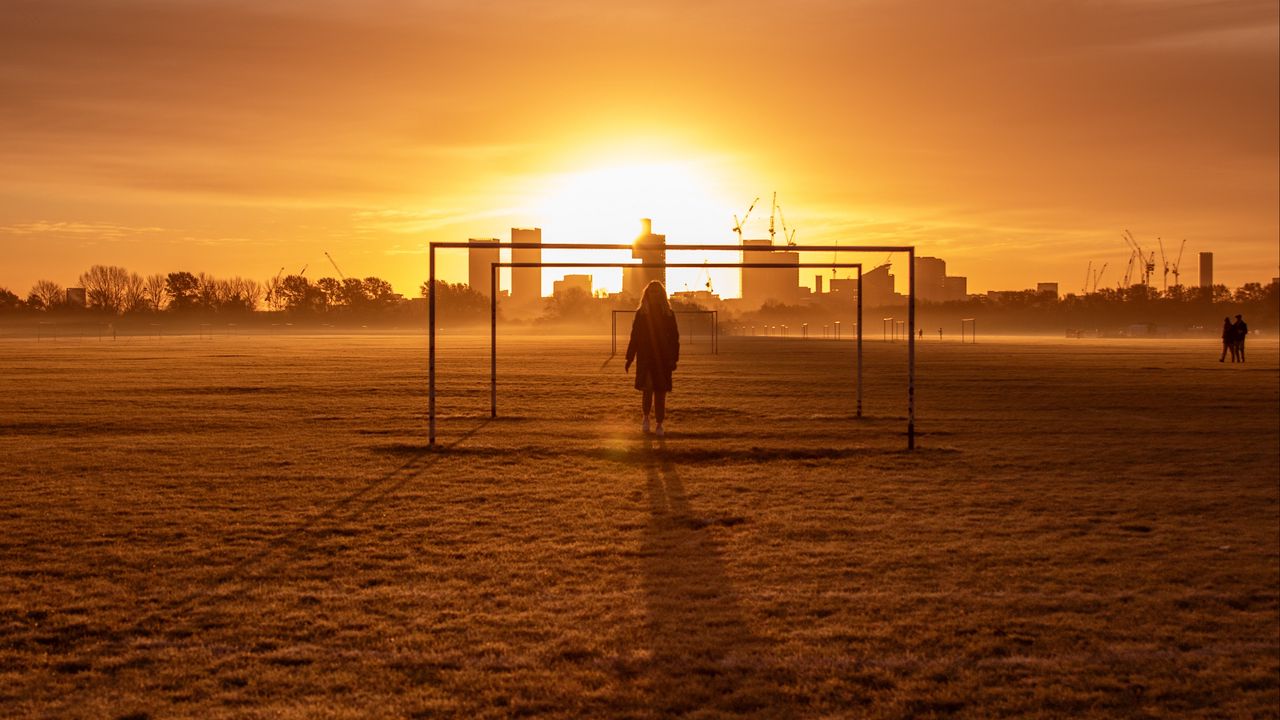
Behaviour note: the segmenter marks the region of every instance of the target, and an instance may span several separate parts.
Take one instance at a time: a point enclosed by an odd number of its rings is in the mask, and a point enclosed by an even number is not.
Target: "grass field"
[[[687,347],[663,443],[638,435],[638,398],[618,359],[607,360],[608,338],[502,338],[498,419],[488,419],[487,338],[441,338],[439,450],[426,448],[426,339],[407,335],[0,341],[0,717],[695,717],[1148,716],[1277,717],[1280,697],[1280,354],[1274,341],[1252,343],[1247,366],[1219,365],[1213,342],[1030,341],[921,343],[918,354],[918,452],[905,453],[905,346],[867,342],[865,419],[853,418],[851,343],[726,338],[718,357]]]

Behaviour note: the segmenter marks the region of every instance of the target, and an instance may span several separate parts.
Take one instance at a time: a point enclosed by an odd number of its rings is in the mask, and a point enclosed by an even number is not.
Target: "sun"
[[[667,243],[734,243],[731,206],[725,197],[714,164],[709,161],[668,159],[600,164],[543,178],[541,191],[529,214],[543,228],[543,241],[550,245],[573,242],[630,243],[639,232],[641,218],[651,218],[654,232],[667,235]],[[706,284],[698,281],[699,271],[673,269],[668,272],[668,283],[673,291]],[[596,287],[616,291],[621,287],[621,271],[616,269],[591,270]],[[576,253],[572,260],[628,260],[629,253]],[[687,253],[678,259],[697,262],[708,259],[704,254]],[[565,273],[551,268],[544,275],[544,285]]]

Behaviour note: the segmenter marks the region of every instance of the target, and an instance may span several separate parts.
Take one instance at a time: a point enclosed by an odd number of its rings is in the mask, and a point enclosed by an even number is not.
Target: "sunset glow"
[[[1277,155],[1280,132],[1280,21],[1275,4],[1159,2],[1029,4],[1003,0],[962,7],[910,0],[868,2],[587,4],[557,0],[517,11],[503,4],[400,0],[373,2],[119,2],[22,2],[13,5],[0,32],[0,87],[8,110],[0,120],[0,242],[11,251],[0,269],[0,285],[24,291],[42,277],[67,285],[93,263],[116,263],[145,274],[182,269],[269,279],[282,267],[327,272],[326,251],[352,273],[383,276],[408,295],[423,281],[427,242],[507,236],[512,226],[547,228],[546,240],[629,238],[641,216],[674,241],[732,241],[732,217],[761,195],[755,222],[767,222],[769,194],[775,190],[803,241],[900,242],[947,259],[977,290],[1027,288],[1045,280],[1076,286],[1089,263],[1125,264],[1124,229],[1146,240],[1187,238],[1187,252],[1215,251],[1217,278],[1230,285],[1270,279],[1280,263]],[[461,281],[465,264],[449,259],[444,274]]]
[[[732,209],[713,168],[707,163],[670,159],[659,161],[607,164],[539,179],[537,185],[546,189],[530,211],[530,217],[541,219],[544,241],[548,243],[630,242],[639,231],[639,218],[653,218],[654,232],[667,235],[668,243],[723,242],[727,245],[737,242],[731,226]],[[616,292],[621,289],[621,269],[592,270],[597,287]],[[631,260],[628,253],[586,253],[576,253],[576,260]],[[697,272],[674,269],[669,273],[674,290],[696,278]],[[552,278],[563,275],[564,271],[547,269],[543,284],[549,288]],[[699,261],[711,258],[707,253],[690,253],[681,261]]]

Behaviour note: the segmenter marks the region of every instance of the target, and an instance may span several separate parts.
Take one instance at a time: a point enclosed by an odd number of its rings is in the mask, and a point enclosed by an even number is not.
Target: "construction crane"
[[[1088,294],[1089,290],[1090,282],[1093,276],[1092,273],[1092,261],[1090,260],[1087,265],[1085,281],[1082,290],[1082,294]]]
[[[1101,278],[1107,269],[1108,263],[1104,262],[1101,268],[1094,274],[1093,281],[1093,292],[1097,293],[1097,289],[1100,282]]]
[[[1172,272],[1175,279],[1175,287],[1181,287],[1180,278],[1180,264],[1185,246],[1186,242],[1185,237],[1181,243],[1177,257],[1172,267]]]
[[[1134,236],[1130,231],[1126,229],[1123,236],[1129,245],[1136,251],[1139,264],[1139,269],[1142,274],[1142,284],[1149,286],[1152,275],[1155,269],[1155,251],[1151,251],[1149,254],[1144,252]]]
[[[743,240],[743,232],[742,227],[747,221],[755,205],[759,202],[760,198],[756,197],[751,203],[748,209],[744,214],[740,221],[735,213],[734,217],[734,225],[733,230],[738,236],[739,244],[742,244]]]
[[[1163,270],[1162,289],[1163,292],[1167,293],[1168,287],[1168,283],[1167,281],[1170,270],[1170,266],[1167,260],[1163,246],[1162,237],[1157,237],[1160,251],[1161,262]]]
[[[777,209],[782,228],[783,235],[787,245],[792,247],[796,244],[794,239],[796,231],[797,230],[793,228],[789,230],[785,220],[782,207],[779,205]]]
[[[305,276],[306,271],[309,266],[309,264],[304,264],[304,265],[298,274],[300,277]]]
[[[704,261],[704,267],[700,276],[705,277],[705,281],[704,285],[706,290],[709,292],[713,292],[713,285],[711,276],[707,267],[706,267]]]
[[[1133,270],[1134,269],[1137,255],[1137,251],[1131,249],[1131,252],[1124,276],[1119,288],[1122,290],[1130,286]]]
[[[774,191],[772,195],[772,199],[771,212],[769,222],[769,231],[770,245],[773,245],[775,234],[774,216],[777,210],[776,195],[776,191]]]
[[[334,268],[338,274],[341,280],[345,282],[346,277],[341,270],[334,260],[327,251],[324,253],[326,257]]]

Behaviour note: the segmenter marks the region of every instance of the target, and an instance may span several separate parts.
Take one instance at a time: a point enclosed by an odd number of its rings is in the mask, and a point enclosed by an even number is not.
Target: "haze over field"
[[[637,217],[650,216],[672,242],[733,240],[731,216],[774,189],[803,242],[900,240],[947,258],[974,290],[1030,287],[1043,279],[1073,284],[1090,260],[1124,264],[1121,230],[1215,252],[1217,280],[1233,286],[1277,275],[1280,23],[1275,2],[1142,1],[1041,3],[993,0],[956,6],[912,0],[599,4],[576,0],[513,4],[406,0],[304,2],[21,0],[7,3],[0,35],[0,166],[1,284],[21,292],[43,276],[67,285],[91,263],[122,264],[145,274],[179,269],[264,278],[324,263],[329,250],[351,275],[384,277],[410,296],[422,280],[425,242],[505,234],[511,226],[542,226],[546,241],[630,241]],[[444,268],[456,280],[466,271],[460,256]],[[747,235],[765,235],[762,212]]]

